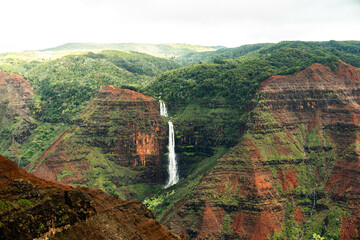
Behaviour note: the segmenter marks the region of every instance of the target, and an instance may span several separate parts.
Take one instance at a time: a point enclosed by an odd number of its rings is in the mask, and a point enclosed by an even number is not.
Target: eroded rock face
[[[12,73],[8,74],[0,71],[0,139],[2,139],[0,149],[4,151],[8,150],[12,143],[12,160],[16,161],[17,154],[16,143],[22,143],[30,135],[30,131],[36,127],[36,121],[31,117],[30,110],[30,106],[35,96],[32,90],[29,82],[18,75]]]
[[[181,239],[157,222],[152,212],[141,203],[136,201],[124,201],[98,190],[83,188],[74,188],[53,183],[36,177],[28,173],[9,160],[0,155],[0,239],[32,239],[36,238],[47,239],[95,239]]]
[[[153,98],[127,89],[118,89],[111,86],[107,86],[100,90],[97,97],[90,103],[88,108],[82,113],[76,125],[50,147],[31,168],[35,175],[53,181],[68,184],[81,184],[103,189],[129,199],[135,197],[133,189],[128,191],[128,186],[141,183],[152,184],[164,183],[166,176],[164,176],[165,168],[162,163],[164,159],[163,154],[166,150],[167,138],[167,127],[159,113],[159,102]]]
[[[14,163],[0,155],[0,183],[1,187],[0,194],[0,239],[32,239],[38,237],[51,231],[59,231],[68,226],[87,219],[95,214],[96,210],[90,197],[86,193],[72,188],[55,184],[38,178],[21,169]]]
[[[255,239],[263,239],[274,235],[289,238],[289,234],[300,235],[311,238],[313,233],[329,238],[355,239],[359,237],[359,187],[360,169],[358,149],[360,101],[360,70],[341,62],[336,73],[323,65],[315,64],[295,75],[287,76],[274,76],[263,82],[258,93],[258,102],[249,113],[248,122],[241,142],[219,160],[215,168],[205,175],[200,183],[192,193],[177,206],[172,217],[162,220],[176,233],[199,239],[220,239],[224,238]]]

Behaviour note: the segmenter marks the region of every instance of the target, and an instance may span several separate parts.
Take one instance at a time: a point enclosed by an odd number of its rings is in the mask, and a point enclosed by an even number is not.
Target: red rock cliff
[[[281,238],[290,238],[290,234],[312,238],[313,233],[329,238],[355,239],[359,237],[360,228],[359,219],[360,177],[359,150],[358,146],[360,107],[360,70],[341,62],[336,73],[324,65],[315,64],[295,75],[272,77],[262,83],[259,92],[259,101],[250,112],[246,131],[240,143],[218,161],[217,165],[203,177],[200,183],[191,194],[182,200],[182,205],[174,210],[174,214],[163,221],[176,232],[197,239],[220,239],[224,238],[255,239],[265,239],[275,234]]]
[[[83,184],[113,192],[125,198],[133,198],[134,189],[129,190],[128,186],[141,183],[152,184],[158,184],[164,182],[163,175],[164,168],[162,162],[167,140],[167,128],[159,113],[159,103],[154,98],[126,89],[118,89],[111,86],[107,86],[100,90],[96,98],[90,103],[88,108],[82,113],[76,125],[64,135],[47,151],[31,169],[36,176],[43,177],[49,180],[69,184]]]

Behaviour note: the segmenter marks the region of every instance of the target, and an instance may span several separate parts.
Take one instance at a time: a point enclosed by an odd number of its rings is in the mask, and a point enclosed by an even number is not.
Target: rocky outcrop
[[[80,184],[102,189],[125,198],[131,199],[137,196],[136,189],[132,189],[128,186],[141,183],[151,185],[165,183],[165,168],[162,161],[165,160],[163,154],[166,150],[167,138],[167,127],[159,113],[159,105],[158,101],[143,94],[126,89],[118,89],[111,86],[107,86],[100,90],[96,98],[90,103],[88,108],[83,112],[72,129],[52,145],[35,164],[29,167],[35,175],[49,180],[66,184]]]
[[[53,183],[36,177],[19,168],[9,160],[0,155],[0,239],[82,239],[179,239],[179,237],[170,232],[156,221],[152,212],[139,202],[133,201],[124,201],[98,190],[83,188],[74,188]]]
[[[271,77],[262,83],[257,96],[258,101],[249,113],[245,132],[240,143],[220,159],[215,167],[203,177],[200,183],[191,194],[182,200],[182,206],[174,210],[163,222],[177,233],[198,239],[265,239],[274,235],[276,239],[288,239],[302,236],[311,239],[314,233],[329,239],[353,239],[359,237],[359,180],[360,174],[358,151],[360,88],[360,70],[341,62],[336,72],[321,64],[315,64],[295,75]]]
[[[32,103],[35,96],[32,90],[29,82],[18,75],[12,73],[8,74],[0,71],[0,134],[1,144],[0,151],[3,153],[11,149],[12,153],[7,154],[14,160],[17,160],[17,154],[16,143],[20,144],[25,141],[30,134],[30,131],[36,127],[36,121],[31,117],[30,110],[30,106]]]

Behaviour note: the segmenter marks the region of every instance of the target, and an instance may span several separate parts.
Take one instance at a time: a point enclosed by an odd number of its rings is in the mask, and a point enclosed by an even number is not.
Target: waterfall
[[[173,123],[170,121],[168,122],[169,126],[169,138],[168,151],[169,149],[168,158],[169,164],[168,168],[169,178],[168,182],[165,187],[166,188],[176,184],[179,180],[179,176],[178,175],[176,158],[175,149],[175,136],[174,132]]]
[[[169,127],[168,154],[168,169],[169,179],[165,187],[166,188],[167,188],[176,184],[179,180],[177,165],[175,149],[175,136],[173,124],[170,119],[168,122]],[[160,104],[160,115],[164,117],[168,117],[166,106],[164,102],[160,100],[159,102]]]
[[[168,115],[166,107],[164,102],[160,100],[159,102],[160,104],[160,115],[166,117],[168,117]]]

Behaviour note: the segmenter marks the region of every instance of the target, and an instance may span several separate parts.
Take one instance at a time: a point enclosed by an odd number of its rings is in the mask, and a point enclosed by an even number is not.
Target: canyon
[[[287,238],[303,232],[307,238],[311,238],[313,233],[320,230],[326,239],[338,236],[342,239],[353,239],[359,237],[359,209],[357,204],[359,200],[359,156],[358,151],[360,88],[360,69],[341,62],[336,72],[321,64],[315,64],[295,75],[272,77],[261,83],[256,102],[248,114],[246,129],[241,141],[219,160],[215,167],[202,178],[200,183],[189,196],[181,200],[170,216],[162,221],[175,233],[198,239],[262,239],[279,236]]]
[[[112,50],[61,57],[50,61],[37,61],[0,64],[4,69],[16,69],[16,73],[0,72],[0,153],[14,162],[0,157],[0,236],[10,239],[52,238],[57,239],[180,239],[315,239],[356,239],[360,237],[359,176],[360,73],[357,42],[331,42],[285,42],[210,52],[194,56],[193,62],[205,55],[205,62],[177,69],[172,60],[155,58],[137,53],[125,53]],[[237,59],[226,59],[234,54],[242,55]],[[36,176],[30,174],[17,167],[15,163]]]

